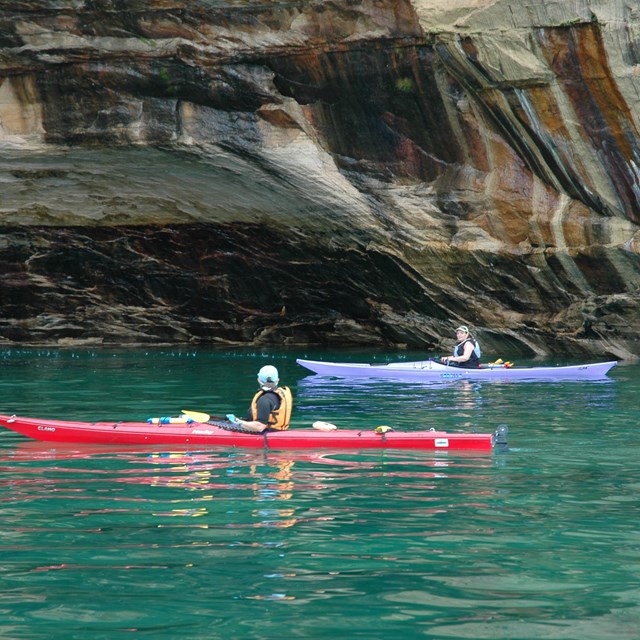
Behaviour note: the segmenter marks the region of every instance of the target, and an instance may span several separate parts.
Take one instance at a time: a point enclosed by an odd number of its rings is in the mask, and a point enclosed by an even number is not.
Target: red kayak
[[[502,426],[493,434],[469,434],[434,431],[401,432],[393,430],[378,434],[375,430],[338,430],[326,432],[309,429],[294,429],[255,434],[231,430],[224,423],[152,424],[145,422],[87,422],[54,420],[0,415],[0,425],[34,440],[56,442],[124,445],[167,445],[210,446],[273,449],[392,449],[419,450],[465,450],[490,451],[496,446],[506,447],[507,426]]]

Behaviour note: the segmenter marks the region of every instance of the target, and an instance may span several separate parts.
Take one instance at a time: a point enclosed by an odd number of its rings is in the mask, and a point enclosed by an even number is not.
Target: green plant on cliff
[[[414,91],[414,84],[412,78],[403,77],[405,78],[399,78],[396,82],[396,88],[400,91],[406,93]]]

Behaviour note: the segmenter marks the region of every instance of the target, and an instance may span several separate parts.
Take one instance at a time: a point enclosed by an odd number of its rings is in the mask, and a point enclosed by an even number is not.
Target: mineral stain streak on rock
[[[640,268],[639,47],[640,15],[624,0],[570,2],[499,0],[345,0],[292,2],[168,0],[20,0],[0,6],[0,266],[0,342],[41,344],[94,343],[350,344],[448,349],[453,323],[470,323],[488,351],[625,357],[640,354]]]
[[[370,172],[389,181],[402,176],[429,182],[438,178],[450,167],[463,160],[462,150],[458,146],[434,76],[433,62],[434,54],[428,47],[375,48],[359,51],[325,53],[276,60],[271,64],[276,72],[274,81],[280,92],[309,107],[314,125],[321,134],[326,148],[343,169]]]
[[[552,45],[543,49],[549,64],[573,109],[587,144],[593,148],[602,168],[602,174],[608,177],[617,201],[613,206],[620,206],[626,215],[636,223],[640,223],[640,211],[637,168],[640,155],[638,130],[634,121],[634,117],[619,91],[607,63],[607,57],[598,26],[592,24],[578,28],[554,30],[540,38]],[[607,214],[606,208],[600,212]]]

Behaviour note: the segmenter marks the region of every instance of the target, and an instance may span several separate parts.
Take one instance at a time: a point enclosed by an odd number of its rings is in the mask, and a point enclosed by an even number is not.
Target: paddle
[[[218,416],[211,416],[207,413],[183,409],[182,414],[196,422],[205,423],[211,419],[218,420],[224,420],[226,419]],[[321,421],[316,421],[311,425],[314,429],[322,431],[332,431],[337,429],[337,427],[331,423]]]
[[[210,420],[219,421],[227,421],[227,417],[207,414],[207,413],[189,410],[182,410],[182,414],[196,422],[205,423]]]
[[[209,414],[201,412],[182,409],[182,414],[195,421],[203,423],[207,422],[212,418]]]

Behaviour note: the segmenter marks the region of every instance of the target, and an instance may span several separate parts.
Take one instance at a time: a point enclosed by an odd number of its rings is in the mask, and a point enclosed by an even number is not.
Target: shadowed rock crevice
[[[423,314],[447,319],[443,311],[423,296],[419,286],[405,275],[392,257],[355,249],[327,254],[324,248],[289,244],[283,253],[275,256],[271,250],[281,237],[265,227],[236,225],[223,228],[183,225],[172,228],[55,228],[7,229],[13,247],[3,252],[2,268],[5,275],[1,301],[4,313],[0,326],[7,339],[35,343],[74,340],[109,343],[134,342],[148,343],[186,341],[194,343],[263,344],[323,342],[387,344],[402,340],[407,329],[393,326],[384,314]],[[368,300],[372,283],[378,287],[381,294]],[[92,318],[92,326],[82,325]]]
[[[446,348],[439,336],[447,332],[451,315],[463,317],[472,310],[449,295],[448,287],[407,270],[405,263],[394,256],[361,248],[328,252],[325,247],[291,242],[282,253],[273,252],[281,237],[277,231],[255,225],[233,225],[222,228],[180,225],[176,227],[54,228],[8,229],[5,238],[11,238],[11,248],[2,252],[3,285],[0,301],[4,313],[0,330],[7,340],[32,344],[142,344],[173,343],[245,345],[312,344],[364,345],[421,344],[427,349]],[[477,264],[485,276],[482,287],[467,275],[457,278],[458,291],[481,293],[489,303],[510,307],[525,317],[541,317],[540,323],[531,321],[527,337],[513,335],[507,338],[513,351],[534,354],[538,341],[551,343],[557,352],[579,351],[585,340],[601,341],[615,331],[624,331],[620,317],[630,318],[636,307],[621,298],[597,295],[579,303],[576,294],[557,297],[553,305],[558,326],[568,309],[581,317],[581,336],[546,335],[540,329],[552,298],[531,299],[527,293],[532,284],[528,275],[505,256],[505,263]],[[485,332],[482,341],[499,349],[503,339],[493,332]],[[432,256],[436,265],[447,259],[445,254]],[[507,261],[514,270],[507,281],[501,274],[510,271]]]

